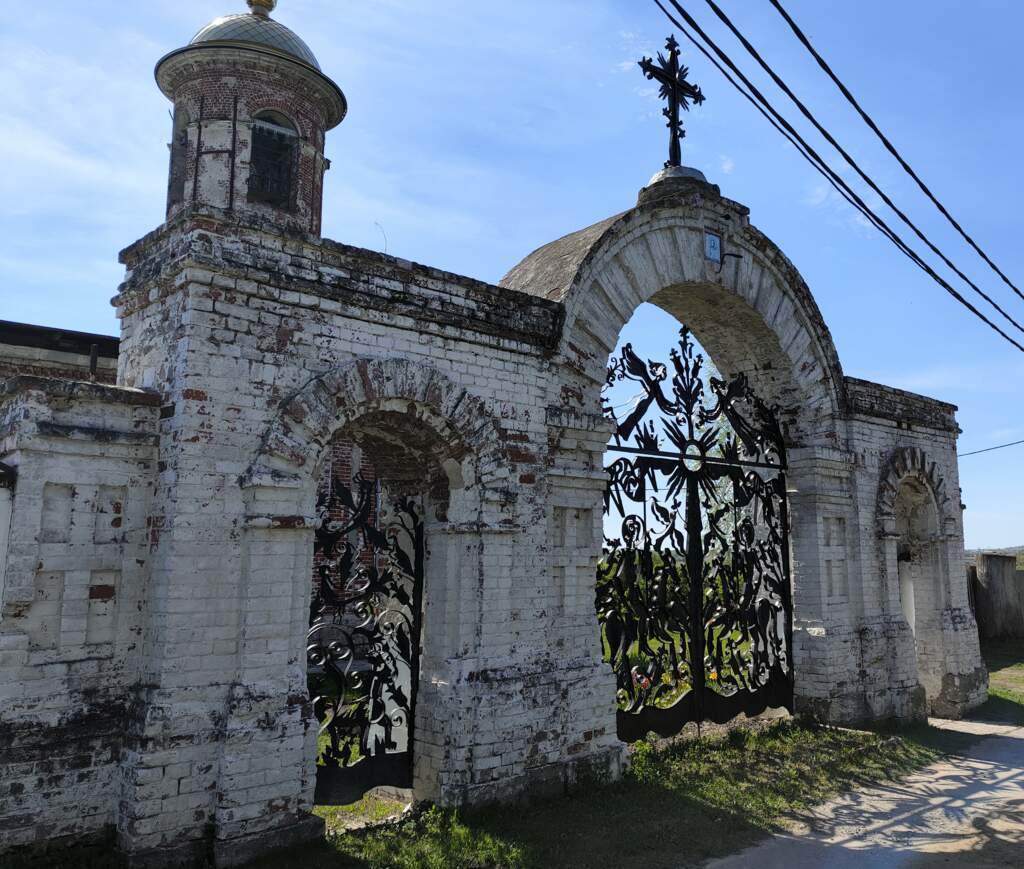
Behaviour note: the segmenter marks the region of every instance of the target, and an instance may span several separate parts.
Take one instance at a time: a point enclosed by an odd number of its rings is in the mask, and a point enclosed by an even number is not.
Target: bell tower
[[[188,45],[164,56],[155,67],[158,86],[174,105],[167,207],[168,221],[189,207],[204,207],[260,218],[283,228],[320,235],[324,173],[329,166],[324,154],[326,132],[342,122],[348,107],[342,90],[323,72],[308,45],[291,30],[270,17],[277,0],[248,0],[250,12],[219,17],[200,30]]]

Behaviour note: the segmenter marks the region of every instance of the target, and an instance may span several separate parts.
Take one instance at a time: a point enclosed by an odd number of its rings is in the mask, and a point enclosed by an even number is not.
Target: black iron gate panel
[[[792,626],[785,450],[782,432],[772,411],[754,395],[743,375],[730,382],[703,377],[703,357],[696,353],[689,332],[683,328],[678,349],[672,349],[670,365],[642,361],[628,344],[608,368],[608,388],[629,380],[641,389],[621,423],[606,399],[606,412],[618,425],[609,452],[605,513],[605,545],[597,576],[597,607],[606,656],[617,676],[619,738],[631,743],[653,731],[665,737],[679,732],[687,722],[725,722],[743,713],[753,717],[771,707],[793,709]]]
[[[424,563],[424,527],[414,500],[405,497],[384,505],[380,484],[357,477],[353,488],[336,479],[318,501],[319,525],[315,533],[315,586],[311,609],[307,651],[309,688],[319,726],[316,804],[349,804],[376,786],[412,787],[412,755],[416,689],[418,680]]]

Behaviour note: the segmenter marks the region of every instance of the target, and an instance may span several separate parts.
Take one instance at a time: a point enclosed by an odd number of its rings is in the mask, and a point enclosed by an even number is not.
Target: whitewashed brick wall
[[[187,860],[211,853],[225,866],[258,849],[312,835],[315,727],[306,688],[305,663],[315,497],[330,439],[374,414],[402,420],[403,431],[425,431],[449,482],[447,513],[430,521],[422,661],[414,750],[416,796],[458,805],[561,790],[585,769],[617,776],[624,754],[615,732],[615,681],[603,661],[594,607],[594,577],[602,533],[603,454],[610,428],[599,412],[604,368],[622,325],[648,299],[686,321],[725,373],[746,372],[761,394],[780,405],[789,446],[799,708],[833,722],[920,718],[927,708],[957,715],[984,696],[984,675],[964,590],[949,573],[934,635],[914,640],[893,592],[891,556],[879,512],[881,484],[900,449],[920,450],[949,493],[957,492],[954,419],[948,406],[845,378],[812,296],[789,261],[748,222],[746,211],[706,184],[647,191],[637,209],[533,254],[498,287],[280,228],[272,219],[194,208],[122,253],[128,271],[115,302],[123,326],[118,388],[26,380],[6,386],[0,459],[19,467],[0,630],[0,691],[24,700],[1,714],[8,734],[0,760],[23,790],[0,796],[7,845],[116,829],[120,847],[139,860]],[[75,753],[52,791],[37,767],[53,744],[92,747]],[[114,724],[76,737],[68,728],[76,709],[107,709]],[[952,565],[963,547],[959,509],[943,514],[943,550]],[[711,227],[734,257],[720,268],[704,259],[702,236]],[[15,759],[32,729],[34,760]],[[122,492],[123,530],[109,523]],[[941,665],[921,674],[919,649]]]
[[[158,411],[154,397],[106,386],[22,377],[8,381],[0,402],[0,456],[18,471],[9,523],[10,534],[0,586],[0,814],[4,821],[0,842],[8,846],[66,837],[77,841],[92,834],[101,835],[116,821],[118,806],[116,779],[126,709],[133,701],[144,647],[141,635],[148,561],[147,519],[156,454],[155,419]]]

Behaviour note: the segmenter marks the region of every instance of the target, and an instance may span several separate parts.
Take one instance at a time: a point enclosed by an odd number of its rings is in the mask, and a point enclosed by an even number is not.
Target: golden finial
[[[248,0],[248,4],[252,14],[261,18],[268,18],[270,13],[276,8],[277,0]]]

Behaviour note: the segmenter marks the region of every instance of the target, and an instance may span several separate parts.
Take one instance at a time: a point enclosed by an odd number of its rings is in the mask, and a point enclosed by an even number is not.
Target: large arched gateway
[[[797,708],[834,720],[918,717],[929,708],[961,711],[984,696],[984,685],[964,583],[947,603],[948,617],[931,621],[936,655],[947,675],[926,698],[918,672],[913,635],[893,593],[875,513],[879,480],[897,451],[913,444],[955,474],[955,426],[951,406],[844,377],[829,331],[806,284],[780,250],[750,224],[746,207],[725,198],[693,170],[660,173],[640,195],[637,208],[540,248],[507,275],[502,284],[566,304],[566,323],[560,346],[564,372],[555,401],[574,399],[583,420],[595,420],[595,433],[610,432],[598,426],[607,364],[621,330],[641,303],[653,302],[690,328],[726,376],[745,375],[753,391],[776,410],[788,453],[794,619],[793,659]],[[581,508],[598,513],[606,479],[598,477]],[[970,650],[959,664],[952,663],[962,647],[956,635],[966,630]],[[961,541],[958,517],[943,533]],[[645,359],[670,349],[644,347]],[[590,467],[602,468],[602,458],[592,453]]]
[[[219,866],[322,832],[313,801],[386,783],[450,805],[558,791],[588,769],[618,774],[628,740],[647,729],[783,704],[834,723],[958,714],[985,698],[986,680],[962,570],[954,407],[845,376],[812,295],[786,257],[749,223],[747,210],[690,169],[658,174],[632,209],[539,249],[496,286],[320,238],[325,134],[345,117],[345,98],[298,37],[269,17],[274,0],[250,0],[251,14],[218,19],[158,64],[158,84],[175,105],[167,222],[120,254],[127,273],[114,301],[122,326],[115,386],[89,377],[89,358],[60,353],[61,371],[27,370],[0,386],[0,722],[0,826],[9,845],[111,836],[140,864],[210,859]],[[721,381],[700,381],[688,331],[679,347],[645,347],[614,370],[648,390],[638,407],[662,413],[652,429],[631,411],[613,423],[601,399],[622,326],[648,301],[685,324],[718,365]],[[642,649],[595,610],[598,571],[636,581],[625,592],[668,590],[654,612],[667,626],[658,646]],[[633,518],[615,546],[603,547],[605,499],[686,527],[648,558]],[[654,503],[641,483],[662,474],[670,504]],[[614,432],[621,476],[609,481],[607,447]],[[659,704],[645,702],[652,682],[667,686]]]

